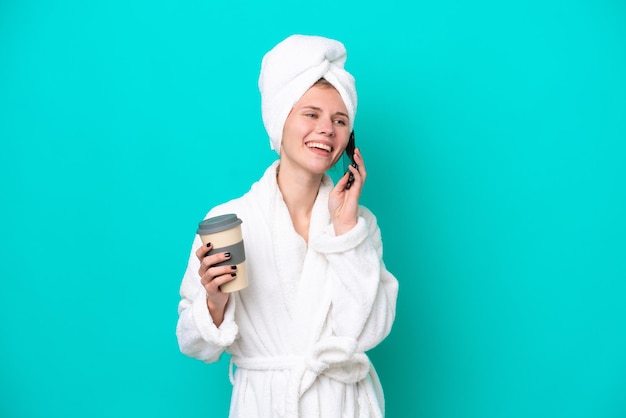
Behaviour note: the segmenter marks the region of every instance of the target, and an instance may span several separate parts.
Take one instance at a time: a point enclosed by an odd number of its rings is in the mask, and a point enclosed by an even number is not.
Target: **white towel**
[[[258,84],[262,99],[262,115],[264,124],[269,136],[272,149],[279,153],[282,139],[283,127],[287,117],[295,104],[315,82],[321,78],[325,79],[335,87],[340,94],[348,111],[350,129],[352,130],[357,106],[357,96],[354,77],[343,68],[347,57],[346,49],[341,42],[320,36],[292,35],[279,43],[263,57]]]

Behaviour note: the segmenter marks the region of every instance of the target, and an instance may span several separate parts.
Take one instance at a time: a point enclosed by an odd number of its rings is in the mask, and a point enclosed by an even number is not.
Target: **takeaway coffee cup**
[[[207,255],[223,252],[229,252],[231,255],[230,259],[216,264],[216,266],[227,265],[236,265],[237,267],[235,279],[220,286],[221,291],[229,293],[243,289],[248,286],[247,274],[245,262],[245,253],[241,227],[242,220],[238,218],[236,214],[226,214],[206,219],[199,223],[197,233],[204,245],[211,241],[213,248]]]

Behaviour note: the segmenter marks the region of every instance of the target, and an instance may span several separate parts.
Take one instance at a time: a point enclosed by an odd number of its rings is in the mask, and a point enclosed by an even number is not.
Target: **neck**
[[[278,169],[277,178],[277,182],[285,203],[290,214],[294,227],[299,234],[307,241],[311,212],[320,187],[323,175],[313,174],[304,170],[298,170],[281,161]]]

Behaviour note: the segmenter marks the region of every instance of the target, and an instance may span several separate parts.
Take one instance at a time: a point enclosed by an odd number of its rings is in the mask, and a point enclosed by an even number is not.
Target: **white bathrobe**
[[[394,320],[398,287],[397,279],[387,271],[383,262],[381,236],[374,214],[360,206],[357,226],[344,235],[335,236],[328,209],[328,195],[333,186],[330,178],[325,175],[312,211],[308,245],[296,232],[276,181],[277,160],[244,196],[216,207],[208,213],[207,217],[234,212],[241,218],[249,285],[246,289],[231,294],[222,324],[216,328],[207,309],[205,288],[201,287],[195,250],[202,244],[196,235],[180,290],[181,296],[177,334],[180,349],[185,354],[209,363],[217,361],[225,350],[231,357],[231,380],[234,385],[229,416],[235,418],[274,417],[358,418],[384,416],[384,396],[374,369],[365,353],[377,345],[389,334]]]

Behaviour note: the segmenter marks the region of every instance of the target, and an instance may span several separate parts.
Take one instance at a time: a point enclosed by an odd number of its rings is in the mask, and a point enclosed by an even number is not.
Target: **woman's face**
[[[350,133],[348,111],[340,95],[336,89],[330,86],[315,85],[310,88],[294,106],[285,122],[281,147],[281,163],[293,164],[315,174],[323,174],[337,162],[346,148]]]

